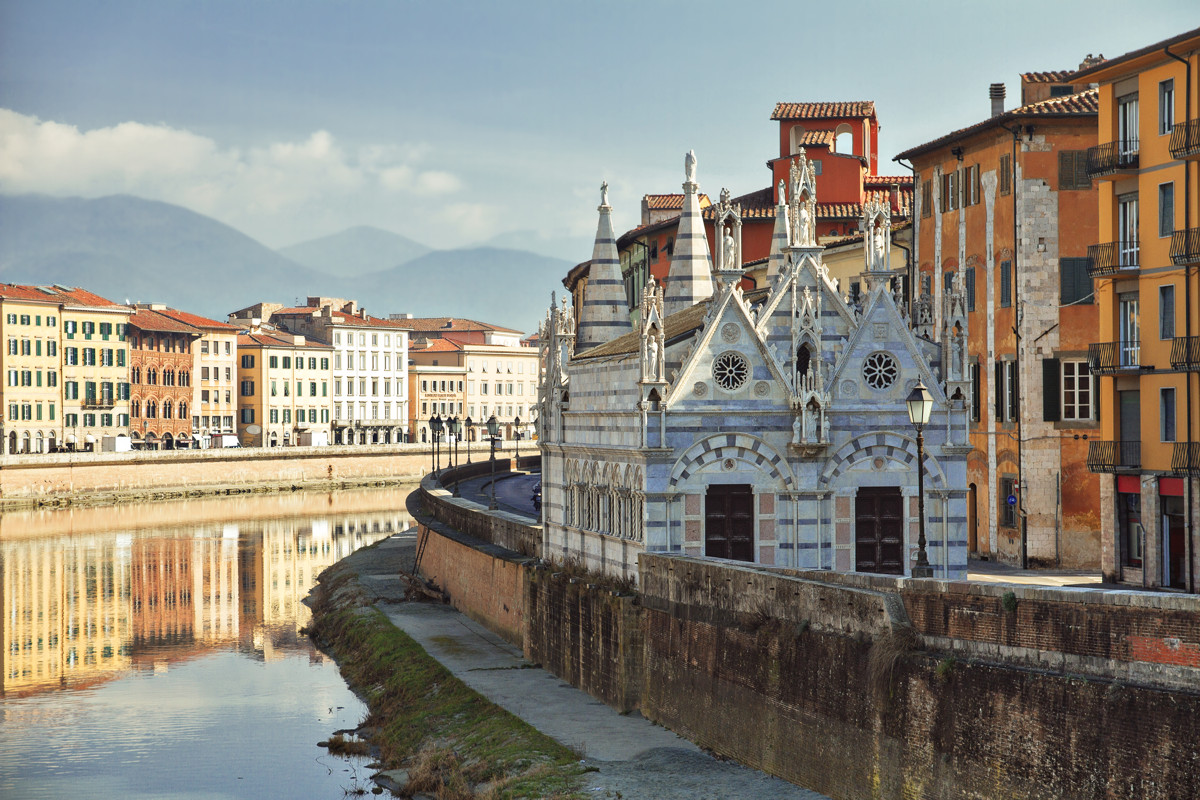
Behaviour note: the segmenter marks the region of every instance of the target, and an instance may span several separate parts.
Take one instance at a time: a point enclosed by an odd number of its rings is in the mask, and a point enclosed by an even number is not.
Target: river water
[[[366,708],[344,685],[335,665],[298,632],[310,619],[302,602],[320,571],[351,552],[411,526],[403,503],[412,486],[397,489],[275,495],[153,503],[114,508],[16,512],[0,516],[0,789],[0,798],[251,798],[274,797],[341,798],[358,787],[369,788],[367,760],[333,757],[315,743],[361,722]]]

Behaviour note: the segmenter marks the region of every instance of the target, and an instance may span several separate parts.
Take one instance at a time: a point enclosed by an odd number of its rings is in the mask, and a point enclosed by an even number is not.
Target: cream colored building
[[[60,380],[60,304],[56,295],[33,286],[0,285],[0,364],[4,377],[0,392],[2,419],[0,423],[0,452],[7,454],[49,452],[62,443],[61,425],[62,391]]]
[[[60,303],[62,332],[61,361],[63,397],[62,421],[63,441],[80,449],[99,449],[103,437],[128,436],[130,431],[129,351],[126,330],[132,309],[79,288],[50,287],[57,295]]]
[[[253,325],[238,337],[237,399],[238,409],[237,424],[241,446],[325,445],[330,443],[331,421],[331,368],[333,348],[324,343],[262,325]]]

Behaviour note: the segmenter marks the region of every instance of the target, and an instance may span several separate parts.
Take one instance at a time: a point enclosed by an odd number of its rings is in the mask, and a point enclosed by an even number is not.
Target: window
[[[1061,418],[1066,421],[1084,421],[1093,419],[1092,404],[1092,379],[1088,362],[1083,360],[1062,360],[1061,365]],[[1044,364],[1051,363],[1057,366],[1058,359],[1046,359]],[[1043,391],[1049,396],[1052,387],[1046,386]]]
[[[279,413],[278,409],[270,409],[269,414],[269,422],[273,424],[279,423],[278,422]]]
[[[1011,307],[1013,299],[1012,295],[1013,281],[1011,261],[1002,261],[1000,267],[1000,303],[1001,307]]]
[[[246,397],[254,395],[254,381],[250,380],[245,380],[241,382],[240,391],[241,396]]]
[[[1163,237],[1170,237],[1174,231],[1174,183],[1159,184],[1158,191],[1158,203],[1159,225],[1158,236]]]
[[[1159,83],[1159,100],[1158,135],[1169,135],[1172,131],[1174,116],[1174,92],[1173,79],[1169,79]]]
[[[286,356],[282,358],[282,367],[285,369],[291,369],[291,357]]]
[[[248,354],[246,355],[242,355],[240,363],[242,368],[253,368],[255,364],[255,356]]]
[[[1088,272],[1089,258],[1060,258],[1060,302],[1063,306],[1078,303],[1093,303],[1094,292],[1093,279]]]
[[[52,357],[57,355],[57,343],[54,341],[47,342],[46,355]]]
[[[1070,151],[1066,150],[1058,152],[1058,186],[1060,190],[1085,190],[1092,188],[1092,183],[1087,171],[1087,154],[1085,150]]]
[[[1005,422],[1016,420],[1019,393],[1017,364],[1015,361],[995,361],[994,390],[993,396],[996,421]]]
[[[329,370],[329,358],[320,358],[320,368],[323,370]]]
[[[83,348],[83,366],[96,366],[96,350],[93,348]]]
[[[268,363],[269,361],[269,368],[273,369],[278,368],[278,356],[271,355],[273,356],[269,356]]]
[[[1160,393],[1160,438],[1162,442],[1176,442],[1176,388],[1161,388]]]
[[[980,421],[981,408],[980,403],[981,387],[979,363],[974,361],[968,365],[968,373],[971,384],[971,419],[976,422]]]
[[[244,408],[240,410],[240,422],[243,424],[250,424],[254,423],[255,414],[253,408]]]
[[[314,357],[309,358],[308,368],[311,370],[315,370],[317,367],[317,359]]]
[[[1011,194],[1012,190],[1012,158],[1011,154],[1002,154],[999,159],[998,174],[998,193],[1003,196]]]
[[[1000,526],[1014,528],[1017,524],[1017,516],[1016,505],[1008,502],[1009,496],[1015,496],[1016,490],[1015,478],[1011,476],[1001,476],[1000,481],[999,503],[1000,507]]]
[[[963,182],[962,191],[962,204],[964,207],[979,204],[980,198],[979,164],[962,169]]]
[[[976,292],[975,267],[967,267],[964,272],[964,287],[966,294],[966,303],[968,311],[976,311]]]
[[[933,206],[932,181],[926,180],[921,183],[921,217],[926,218],[931,217]]]
[[[959,207],[960,176],[960,172],[956,170],[942,175],[941,195],[941,211],[944,213],[955,210]]]
[[[1171,284],[1159,286],[1159,313],[1160,339],[1168,340],[1174,338],[1175,334],[1175,286]]]
[[[283,410],[282,420],[284,424],[291,423],[291,409],[284,408]]]
[[[201,354],[209,354],[209,342],[206,340],[202,340],[200,343],[200,350]]]

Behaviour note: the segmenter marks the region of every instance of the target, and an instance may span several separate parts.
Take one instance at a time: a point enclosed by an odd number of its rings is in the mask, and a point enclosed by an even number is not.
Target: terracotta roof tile
[[[911,189],[913,182],[913,175],[884,176],[868,175],[864,179],[864,186],[869,187],[889,187],[896,184],[900,185],[902,192],[906,186]]]
[[[331,319],[336,324],[356,325],[362,327],[383,327],[394,329],[410,330],[409,320],[397,320],[385,319],[369,316],[361,317],[356,314],[350,314],[342,311],[335,310],[331,311]],[[322,312],[322,307],[300,306],[277,309],[270,316],[307,316],[312,317],[319,316]]]
[[[771,117],[772,120],[848,118],[875,117],[875,109],[873,101],[853,101],[849,102],[778,102]]]
[[[424,341],[423,345],[419,345],[412,349],[412,353],[416,354],[430,352],[445,352],[460,351],[464,348],[460,344],[454,341],[441,338],[432,338]]]
[[[233,332],[238,330],[237,326],[209,319],[198,315],[172,308],[164,308],[162,309],[149,309],[158,314],[165,316],[187,325],[203,330],[222,332]]]
[[[185,333],[200,335],[201,331],[194,327],[170,316],[151,309],[138,308],[129,318],[129,325],[141,330],[150,331]]]
[[[120,305],[85,289],[55,285],[51,286],[19,285],[2,284],[0,290],[0,296],[16,299],[40,300],[93,307],[115,307]]]
[[[682,210],[684,198],[684,194],[646,194],[643,199],[648,209],[655,210]],[[711,200],[706,194],[702,193],[698,196],[701,207],[706,207],[711,205]]]
[[[897,155],[894,159],[910,159],[914,156],[922,154],[991,128],[1001,126],[1015,118],[1032,116],[1049,117],[1053,116],[1062,117],[1097,115],[1099,106],[1097,89],[1090,89],[1083,92],[1067,96],[1051,98],[1014,109],[1003,114],[989,118],[970,126],[956,130],[930,141],[904,151]]]
[[[518,331],[499,326],[467,319],[443,317],[419,318],[399,320],[396,321],[417,332],[462,331],[494,331],[512,333],[522,333]]]
[[[816,146],[832,146],[836,138],[835,131],[819,130],[807,131],[802,134],[798,143],[801,146],[807,147]]]
[[[1064,83],[1068,81],[1074,73],[1074,70],[1053,70],[1049,71],[1038,71],[1023,73],[1021,75],[1022,81],[1030,83]]]
[[[1148,55],[1158,56],[1165,48],[1187,42],[1200,36],[1200,28],[1195,28],[1172,37],[1121,55],[1111,59],[1103,59],[1102,55],[1095,64],[1080,69],[1074,76],[1075,80],[1107,73],[1101,80],[1117,77],[1126,63]]]
[[[55,303],[60,302],[58,295],[47,292],[39,287],[22,285],[0,284],[0,299],[15,299]]]
[[[318,349],[332,349],[330,345],[315,339],[306,338],[303,345],[297,345],[289,339],[266,332],[259,333],[241,333],[238,337],[238,347],[256,346],[297,348],[302,347]]]
[[[742,216],[743,220],[774,219],[776,206],[771,196],[770,187],[743,196],[733,201],[742,205]],[[827,219],[861,218],[863,210],[863,203],[817,203],[817,217]],[[899,188],[899,216],[906,217],[911,214],[913,192],[910,180]],[[890,196],[890,186],[875,190],[866,190],[866,201],[886,201]],[[705,219],[712,219],[716,211],[705,211]]]

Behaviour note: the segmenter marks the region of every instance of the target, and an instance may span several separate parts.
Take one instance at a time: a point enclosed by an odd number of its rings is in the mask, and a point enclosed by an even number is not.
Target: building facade
[[[304,445],[326,445],[330,444],[331,418],[332,347],[322,342],[309,340],[303,335],[284,332],[259,324],[238,336],[238,435],[242,446],[266,447]]]
[[[966,575],[966,466],[970,388],[965,367],[966,302],[961,290],[948,294],[940,331],[924,318],[910,320],[890,262],[891,209],[887,203],[865,204],[861,308],[849,306],[823,266],[816,222],[816,170],[801,147],[787,175],[787,221],[768,254],[773,266],[767,287],[743,291],[743,262],[736,256],[744,211],[724,193],[713,220],[732,240],[715,249],[715,259],[692,252],[708,263],[707,287],[694,263],[686,265],[696,301],[675,295],[681,310],[669,313],[668,292],[653,282],[644,287],[637,326],[624,334],[616,321],[589,337],[605,340],[583,350],[584,318],[576,324],[573,303],[552,309],[539,335],[547,371],[541,384],[539,428],[543,483],[544,553],[555,560],[575,559],[612,575],[636,576],[638,552],[675,552],[802,568],[909,574],[923,533],[932,575],[956,580]],[[620,271],[607,203],[603,199],[587,294],[616,282],[620,298]],[[923,432],[923,459],[904,403],[919,383],[926,385],[934,410]],[[687,160],[687,184],[696,184],[694,159]],[[923,468],[924,492],[919,494],[919,468]]]
[[[59,297],[62,331],[63,439],[69,446],[81,449],[99,449],[104,437],[130,436],[129,350],[127,339],[127,324],[133,309],[112,302],[83,289],[50,287]]]
[[[992,116],[903,152],[895,158],[910,160],[916,174],[914,269],[909,273],[918,297],[928,294],[935,329],[943,324],[944,296],[958,275],[964,283],[969,324],[969,374],[972,381],[971,452],[968,461],[968,548],[972,555],[1021,565],[1096,568],[1100,562],[1099,481],[1087,470],[1087,446],[1098,435],[1097,397],[1086,353],[1099,328],[1092,278],[1087,273],[1088,248],[1097,236],[1096,185],[1083,170],[1087,149],[1096,143],[1097,94],[1086,82],[1073,83],[1068,72],[1023,74],[1023,97],[1048,97],[1009,111],[1003,110],[1003,83],[992,86]],[[1048,75],[1056,77],[1054,98],[1043,90]]]
[[[1200,28],[1080,71],[1078,77],[1099,83],[1099,142],[1087,152],[1086,170],[1099,187],[1099,233],[1089,252],[1089,270],[1096,284],[1100,331],[1088,354],[1090,368],[1099,378],[1100,438],[1089,443],[1088,465],[1101,477],[1102,568],[1108,579],[1136,585],[1198,592],[1200,501],[1200,266],[1200,62]]]
[[[131,438],[145,449],[184,449],[198,446],[193,436],[192,415],[194,408],[193,372],[195,364],[194,345],[202,335],[199,330],[165,313],[166,306],[154,304],[136,307],[129,320],[130,367],[129,371],[130,397]]]
[[[0,392],[0,452],[7,454],[52,452],[62,445],[62,388],[60,384],[60,304],[56,298],[35,286],[0,285],[0,339],[3,343],[0,359],[4,380]]]

